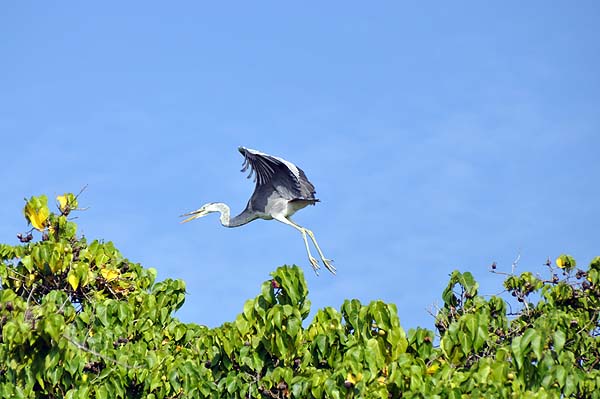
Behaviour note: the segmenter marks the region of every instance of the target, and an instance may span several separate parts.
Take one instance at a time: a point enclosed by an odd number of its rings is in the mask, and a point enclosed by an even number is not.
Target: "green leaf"
[[[543,355],[543,351],[541,335],[536,331],[536,332],[532,339],[531,340],[531,345],[532,349],[538,360],[541,360]]]
[[[461,331],[458,335],[457,337],[461,347],[461,349],[464,355],[467,356],[469,355],[472,349],[472,343],[471,336]]]
[[[565,345],[566,337],[565,333],[561,330],[558,330],[554,332],[553,337],[553,345],[555,352],[560,353]]]
[[[600,256],[595,256],[590,263],[590,270],[594,269],[600,271]]]
[[[102,385],[97,389],[96,394],[96,398],[99,399],[107,399],[109,398],[109,394],[107,389],[106,386]]]
[[[182,339],[185,335],[187,330],[185,325],[181,324],[178,324],[175,328],[175,340],[178,341]]]
[[[326,395],[327,398],[339,399],[341,398],[341,394],[339,389],[335,381],[331,379],[327,379],[324,384],[324,388]]]
[[[511,348],[513,355],[515,361],[518,368],[522,368],[523,362],[524,361],[523,356],[521,344],[522,337],[518,336],[519,337],[514,337],[511,343]]]
[[[572,374],[570,374],[566,376],[566,378],[564,386],[564,393],[565,397],[572,397],[572,395],[576,392],[577,388],[576,377]]]
[[[31,255],[26,255],[28,256],[24,256],[21,260],[22,263],[29,272],[33,272],[35,270],[33,266],[33,261]]]
[[[54,340],[58,341],[65,327],[64,319],[61,315],[55,314],[50,314],[45,316],[41,323],[43,326],[43,330]]]
[[[227,376],[225,383],[227,392],[231,394],[236,391],[237,385],[238,380],[237,382],[236,376],[232,373]]]
[[[479,327],[478,318],[473,314],[468,314],[462,317],[462,319],[467,328],[467,332],[469,333],[471,340],[471,342],[475,340],[477,335],[477,331]]]
[[[529,344],[536,334],[536,330],[532,328],[528,328],[524,333],[521,340],[520,345],[521,352],[524,354],[528,353],[530,349]]]
[[[462,273],[461,277],[460,282],[463,286],[464,287],[466,292],[470,294],[472,296],[476,295],[478,286],[478,284],[475,280],[470,272],[464,272],[466,273]]]
[[[565,367],[561,365],[557,365],[556,368],[556,375],[557,381],[560,387],[562,387],[565,385],[567,377],[567,372]]]

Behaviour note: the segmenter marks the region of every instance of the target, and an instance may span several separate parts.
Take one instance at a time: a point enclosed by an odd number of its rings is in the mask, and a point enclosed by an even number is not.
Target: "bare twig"
[[[87,189],[88,185],[89,184],[85,184],[81,189],[77,195],[76,194],[75,199],[79,199],[77,198]]]
[[[67,303],[71,303],[71,301],[68,297],[62,304],[58,311],[59,313],[63,311],[64,311],[64,307],[65,307]]]
[[[516,258],[512,263],[512,274],[514,275],[515,270],[517,265],[519,261],[521,256],[520,252],[519,252]]]
[[[27,303],[28,306],[32,297],[33,293],[37,287],[36,283],[35,285],[34,283],[33,285],[30,292],[28,296]]]
[[[432,317],[436,318],[440,310],[440,308],[437,303],[431,303],[426,309],[427,313],[429,313]]]

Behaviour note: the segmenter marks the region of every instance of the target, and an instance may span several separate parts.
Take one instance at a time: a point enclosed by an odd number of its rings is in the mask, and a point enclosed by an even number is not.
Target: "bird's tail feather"
[[[321,201],[320,200],[315,198],[309,198],[311,199],[303,198],[296,198],[289,201],[292,202],[306,202],[312,205],[316,205],[314,204]]]

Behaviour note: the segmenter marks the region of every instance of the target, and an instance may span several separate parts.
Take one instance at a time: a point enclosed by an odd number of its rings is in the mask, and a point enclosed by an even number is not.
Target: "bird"
[[[238,150],[244,158],[241,172],[245,172],[250,169],[247,178],[254,176],[255,189],[244,210],[238,215],[232,218],[229,205],[221,202],[210,202],[198,209],[184,214],[179,217],[188,217],[180,223],[185,223],[215,212],[220,212],[220,221],[223,226],[231,228],[241,226],[258,219],[275,220],[292,227],[300,232],[305,245],[309,261],[317,276],[320,268],[318,261],[312,255],[308,243],[307,236],[311,239],[326,269],[335,275],[337,270],[333,265],[332,260],[325,257],[312,231],[294,222],[291,218],[297,211],[321,201],[314,196],[316,192],[312,183],[308,180],[304,171],[294,164],[282,158],[266,154],[259,151],[239,146]]]

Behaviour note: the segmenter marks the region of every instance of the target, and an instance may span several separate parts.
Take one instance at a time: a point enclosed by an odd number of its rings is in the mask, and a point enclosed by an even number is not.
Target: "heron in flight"
[[[208,203],[196,210],[180,216],[188,218],[180,223],[184,223],[205,216],[210,213],[219,212],[221,224],[226,227],[239,227],[256,219],[275,220],[293,227],[301,233],[307,251],[308,257],[314,271],[318,274],[319,263],[311,254],[307,238],[307,234],[313,243],[324,265],[331,273],[335,274],[336,270],[329,259],[325,258],[312,231],[295,223],[291,218],[294,213],[309,205],[315,205],[319,200],[314,196],[315,192],[314,186],[307,178],[303,170],[292,163],[281,158],[265,154],[255,150],[239,147],[239,151],[245,158],[241,171],[244,172],[250,168],[249,179],[254,173],[255,189],[245,209],[238,215],[231,219],[229,206],[223,203]]]

